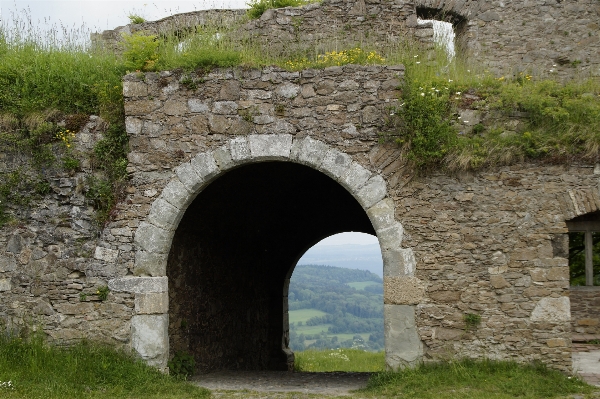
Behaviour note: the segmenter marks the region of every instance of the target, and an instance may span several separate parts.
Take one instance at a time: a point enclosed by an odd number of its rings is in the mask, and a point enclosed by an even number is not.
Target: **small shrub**
[[[463,316],[464,321],[466,325],[464,330],[469,331],[476,330],[479,325],[481,322],[481,316],[477,314],[469,313],[468,313]]]
[[[304,0],[254,0],[246,5],[250,7],[247,13],[250,19],[255,19],[260,18],[265,11],[269,9],[288,7],[296,7],[308,4],[310,3],[310,1]]]
[[[105,301],[108,297],[108,295],[110,291],[108,287],[109,286],[101,286],[97,288],[96,294],[101,301]]]
[[[178,351],[171,360],[168,361],[169,373],[174,376],[178,378],[185,379],[194,374],[195,370],[195,362],[194,358],[191,354],[182,351]]]
[[[142,17],[138,15],[134,14],[130,14],[128,17],[130,21],[130,23],[135,24],[140,24],[145,22],[146,20]]]
[[[159,42],[157,40],[157,36],[141,31],[130,35],[126,34],[123,35],[123,52],[124,64],[127,69],[135,71],[135,70],[150,71],[155,70],[155,65],[158,59],[158,54],[157,50],[159,46]]]

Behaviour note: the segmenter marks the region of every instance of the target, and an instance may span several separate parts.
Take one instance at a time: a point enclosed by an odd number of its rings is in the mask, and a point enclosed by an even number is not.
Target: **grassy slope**
[[[11,381],[14,389],[1,389],[0,397],[9,399],[16,398],[38,399],[89,398],[145,398],[208,398],[211,392],[161,373],[139,361],[134,360],[129,356],[109,348],[88,344],[81,344],[67,349],[47,346],[38,339],[27,342],[20,339],[11,340],[0,337],[0,382]]]

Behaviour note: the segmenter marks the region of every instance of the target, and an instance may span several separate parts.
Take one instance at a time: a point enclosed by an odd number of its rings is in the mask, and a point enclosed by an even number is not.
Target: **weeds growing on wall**
[[[419,170],[442,168],[450,170],[472,170],[530,160],[561,162],[572,160],[597,162],[600,155],[600,133],[597,128],[600,117],[600,81],[589,78],[581,78],[562,83],[542,74],[535,76],[523,73],[513,77],[495,77],[485,71],[476,71],[458,61],[447,64],[443,56],[422,63],[418,54],[401,60],[408,68],[402,85],[400,105],[389,109],[386,132],[382,134],[382,140],[393,140],[405,150],[406,157]],[[469,121],[459,115],[466,109],[495,116],[485,124],[469,125]],[[507,126],[511,120],[519,123],[515,129]]]
[[[182,85],[193,92],[202,84],[204,74],[212,67],[280,65],[288,71],[348,64],[405,64],[406,74],[399,90],[400,102],[389,108],[381,137],[382,141],[393,141],[403,148],[405,157],[418,170],[445,168],[451,170],[475,169],[532,159],[564,162],[574,158],[590,162],[597,161],[600,151],[600,133],[596,127],[600,118],[600,82],[591,80],[579,79],[563,84],[553,80],[550,72],[533,71],[510,77],[494,76],[456,58],[450,63],[443,49],[422,51],[412,42],[374,43],[366,36],[353,46],[340,49],[335,39],[318,48],[298,50],[291,41],[284,54],[275,54],[256,38],[235,26],[207,26],[163,36],[140,32],[124,37],[121,55],[88,45],[87,30],[68,32],[61,39],[41,31],[26,17],[16,20],[14,27],[0,26],[0,149],[5,152],[26,154],[39,172],[30,181],[42,181],[47,168],[61,168],[70,173],[78,171],[82,154],[74,154],[64,142],[64,129],[56,124],[67,115],[78,115],[82,121],[92,114],[99,114],[109,125],[107,133],[88,156],[96,173],[87,180],[86,196],[98,211],[98,221],[101,226],[109,219],[120,197],[127,178],[127,135],[125,131],[121,78],[126,72],[183,69]],[[305,4],[298,0],[253,2],[250,11],[258,16],[268,8]],[[466,109],[495,114],[497,123],[483,121],[473,126],[460,115]],[[1,198],[0,214],[4,215],[17,198],[11,195]],[[504,124],[516,114],[520,119],[519,127],[509,130]],[[56,159],[56,146],[64,144],[60,159]]]
[[[247,14],[250,19],[256,19],[261,17],[263,13],[269,9],[288,7],[296,7],[309,4],[313,1],[309,0],[253,0],[246,4],[249,8]]]
[[[85,29],[65,32],[59,40],[57,28],[44,33],[25,15],[14,18],[14,26],[0,26],[0,144],[1,151],[25,155],[31,159],[36,170],[28,172],[37,175],[33,180],[44,179],[45,171],[51,168],[61,168],[69,172],[76,172],[80,166],[79,154],[73,154],[72,141],[74,132],[79,130],[92,114],[101,115],[109,124],[109,131],[96,147],[92,155],[96,168],[105,172],[104,178],[113,189],[112,201],[94,202],[114,205],[117,190],[125,176],[127,138],[124,127],[124,120],[121,78],[126,70],[126,65],[113,53],[85,47],[90,34]],[[4,211],[8,205],[22,205],[9,197],[5,199]],[[110,211],[99,208],[100,222]],[[57,124],[66,117],[71,126],[62,127]],[[56,159],[57,152],[61,154],[60,159]]]

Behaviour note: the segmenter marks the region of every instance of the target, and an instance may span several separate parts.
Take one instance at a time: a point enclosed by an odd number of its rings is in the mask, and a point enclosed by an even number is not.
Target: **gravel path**
[[[294,392],[306,394],[334,395],[336,396],[347,395],[352,391],[366,386],[370,373],[350,372],[323,372],[319,373],[275,371],[223,371],[194,376],[191,381],[198,385],[213,390],[250,390],[260,392]],[[264,396],[267,397],[288,397],[288,395],[281,396]],[[306,396],[297,396],[301,399]]]

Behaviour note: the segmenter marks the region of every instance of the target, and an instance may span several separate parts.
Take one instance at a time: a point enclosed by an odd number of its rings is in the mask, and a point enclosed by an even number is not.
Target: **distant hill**
[[[299,351],[309,348],[324,348],[355,347],[370,350],[380,350],[383,346],[383,286],[381,277],[367,270],[359,270],[332,266],[316,265],[298,265],[293,274],[290,284],[288,300],[290,323],[290,345],[293,350]]]
[[[381,277],[383,276],[383,263],[380,248],[378,244],[372,244],[368,245],[317,245],[308,250],[299,261],[297,264],[328,265],[352,269],[358,269],[367,270]]]

